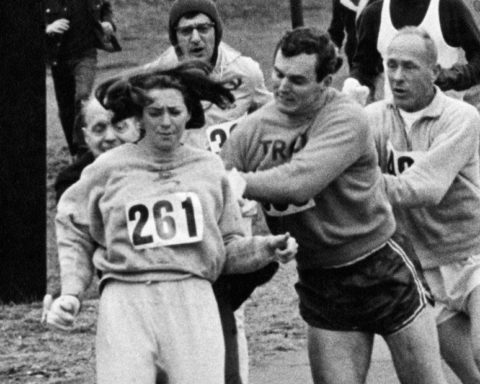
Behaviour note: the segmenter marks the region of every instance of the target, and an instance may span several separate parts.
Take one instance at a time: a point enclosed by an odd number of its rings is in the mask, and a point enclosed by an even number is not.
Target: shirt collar
[[[443,108],[444,101],[447,96],[435,85],[435,95],[432,101],[424,110],[422,114],[421,118],[437,118],[441,115]],[[386,101],[387,107],[392,109],[398,112],[398,109],[393,102],[393,96]]]

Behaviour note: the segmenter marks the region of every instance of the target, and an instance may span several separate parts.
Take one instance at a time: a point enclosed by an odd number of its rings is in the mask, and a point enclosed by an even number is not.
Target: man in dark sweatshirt
[[[301,316],[308,325],[309,357],[314,384],[364,383],[368,372],[375,334],[380,334],[389,346],[401,383],[446,384],[442,371],[438,342],[427,290],[415,253],[408,240],[397,232],[391,206],[384,193],[375,145],[365,112],[352,100],[331,87],[332,76],[341,65],[336,49],[328,34],[312,28],[298,28],[285,34],[275,49],[272,77],[274,100],[248,116],[239,123],[223,147],[221,155],[230,174],[231,183],[238,196],[262,202],[270,230],[276,234],[288,229],[298,240],[297,268],[299,281],[296,285]]]

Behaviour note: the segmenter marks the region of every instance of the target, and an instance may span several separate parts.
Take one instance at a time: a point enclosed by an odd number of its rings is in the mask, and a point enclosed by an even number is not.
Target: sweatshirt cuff
[[[81,301],[84,291],[85,293],[86,286],[85,282],[77,276],[71,275],[62,276],[62,282],[61,295],[69,295],[76,296]]]

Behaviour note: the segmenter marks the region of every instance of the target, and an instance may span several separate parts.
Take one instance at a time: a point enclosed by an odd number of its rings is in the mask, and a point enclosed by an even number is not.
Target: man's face
[[[176,34],[181,55],[180,60],[197,59],[210,63],[215,47],[215,31],[214,24],[208,16],[204,14],[199,14],[191,18],[181,17],[176,28]]]
[[[95,157],[99,156],[100,154],[109,150],[126,142],[134,142],[138,140],[140,136],[140,130],[138,125],[133,118],[127,119],[114,124],[111,123],[112,113],[102,108],[99,107],[91,111],[91,116],[87,116],[86,121],[87,126],[83,130],[86,144]]]
[[[275,102],[279,111],[288,114],[295,115],[303,113],[315,108],[318,101],[326,86],[326,82],[324,80],[317,82],[315,70],[316,60],[316,55],[312,54],[302,54],[291,57],[284,57],[280,50],[276,53],[272,75],[272,78]]]
[[[414,112],[425,108],[432,100],[434,93],[434,83],[436,75],[436,71],[435,66],[429,63],[424,40],[419,36],[410,34],[408,35],[401,35],[393,39],[387,50],[386,70],[388,79],[392,92],[394,102],[396,106],[408,112]]]

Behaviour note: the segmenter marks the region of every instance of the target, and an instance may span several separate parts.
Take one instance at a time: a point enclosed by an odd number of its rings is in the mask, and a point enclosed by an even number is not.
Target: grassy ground
[[[75,330],[68,334],[50,331],[39,325],[41,303],[27,305],[4,305],[0,307],[0,383],[94,383],[94,341],[97,298],[95,283],[90,290]],[[290,264],[282,269],[269,284],[258,289],[250,300],[246,310],[247,330],[252,364],[256,364],[265,356],[284,350],[304,348],[304,326],[298,315],[296,296],[293,287],[295,280],[295,264]],[[166,22],[171,0],[154,1],[113,0],[119,34],[124,50],[116,55],[100,53],[98,81],[119,71],[152,60],[168,45]],[[272,50],[282,32],[290,28],[289,9],[288,1],[265,0],[261,1],[247,0],[240,2],[232,0],[219,0],[218,4],[226,25],[224,36],[225,41],[260,62],[269,86]],[[48,286],[51,291],[59,286],[57,261],[53,228],[55,205],[52,186],[58,171],[69,163],[69,156],[59,123],[51,79],[47,76],[48,172],[47,179],[48,191],[47,233],[48,239]],[[330,15],[330,1],[304,1],[304,15],[306,24],[327,28]],[[344,68],[337,78],[336,85],[345,76]]]

